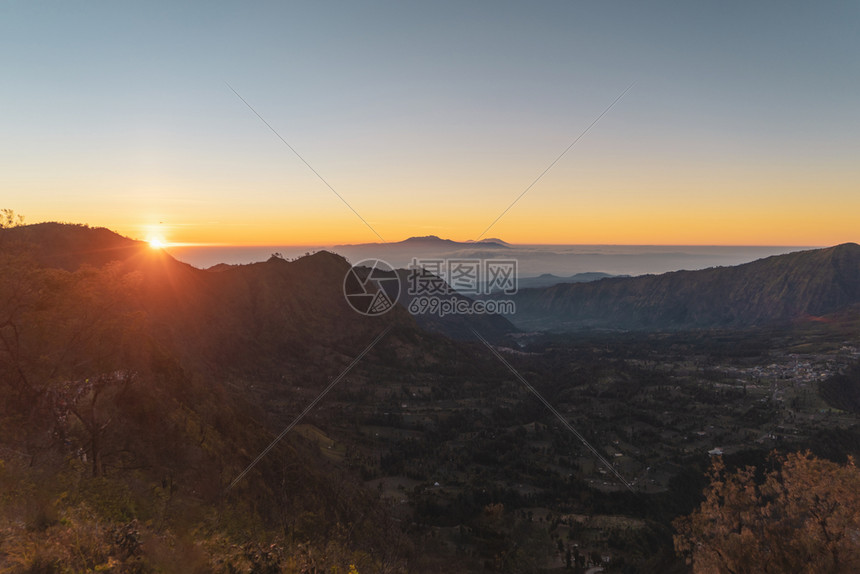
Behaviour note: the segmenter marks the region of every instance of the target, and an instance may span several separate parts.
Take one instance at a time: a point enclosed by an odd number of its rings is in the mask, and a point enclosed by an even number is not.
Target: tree
[[[24,216],[17,214],[11,209],[0,209],[0,229],[15,227],[23,224]]]
[[[73,414],[82,427],[86,440],[86,446],[90,452],[92,473],[93,477],[103,476],[104,470],[103,461],[105,436],[108,428],[114,420],[113,413],[108,414],[104,413],[116,399],[134,381],[135,373],[130,371],[116,371],[100,374],[94,377],[75,381],[66,381],[52,390],[55,415],[61,424],[57,426],[65,431],[63,423],[67,421],[69,413]],[[100,400],[109,395],[113,395],[106,400]]]
[[[705,502],[689,516],[676,519],[674,525],[678,533],[675,537],[675,550],[693,564],[693,572],[710,574],[855,572],[860,571],[860,473],[851,458],[844,466],[817,458],[806,452],[773,458],[774,468],[757,483],[755,466],[728,472],[720,458],[715,459],[710,470],[711,483],[705,490]]]
[[[134,307],[133,300],[137,295],[140,278],[136,273],[127,273],[118,265],[108,265],[98,269],[85,266],[74,272],[40,267],[24,253],[8,250],[0,252],[0,389],[4,399],[0,407],[0,440],[13,443],[30,455],[51,451],[57,446],[76,447],[70,439],[81,438],[86,444],[94,477],[102,474],[108,426],[115,420],[115,401],[131,385],[146,350],[145,315]],[[71,424],[70,413],[77,423]]]

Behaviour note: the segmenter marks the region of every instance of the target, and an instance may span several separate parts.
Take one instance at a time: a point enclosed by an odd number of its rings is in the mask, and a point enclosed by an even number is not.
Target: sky
[[[445,2],[76,2],[4,1],[0,5],[0,208],[13,209],[29,222],[64,221],[107,227],[134,238],[179,243],[321,245],[391,241],[431,234],[462,241],[485,235],[523,244],[830,245],[860,239],[860,4],[856,2]]]

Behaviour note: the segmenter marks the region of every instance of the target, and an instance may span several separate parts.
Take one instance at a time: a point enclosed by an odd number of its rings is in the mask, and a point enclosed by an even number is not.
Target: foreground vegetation
[[[757,468],[749,466],[729,473],[719,458],[712,466],[705,500],[692,515],[674,521],[679,532],[675,539],[676,548],[689,559],[695,573],[786,573],[857,572],[860,568],[860,474],[852,459],[843,465],[818,459],[807,453],[776,457],[770,461],[772,469],[757,477]]]

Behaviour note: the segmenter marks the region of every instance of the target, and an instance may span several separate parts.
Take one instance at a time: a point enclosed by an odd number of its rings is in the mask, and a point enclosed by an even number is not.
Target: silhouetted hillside
[[[209,560],[225,565],[269,560],[264,547],[248,541],[249,531],[268,541],[279,536],[300,563],[306,563],[298,549],[282,539],[288,534],[317,556],[326,548],[325,569],[346,569],[351,555],[404,539],[375,494],[362,486],[359,475],[340,472],[318,447],[294,435],[285,438],[231,490],[227,488],[281,430],[387,326],[392,329],[352,372],[356,378],[380,365],[405,372],[415,340],[424,335],[403,308],[379,318],[362,317],[347,307],[341,289],[347,262],[325,251],[292,263],[276,258],[264,263],[209,272],[177,262],[168,254],[101,229],[49,224],[3,230],[0,239],[0,486],[0,524],[5,531],[3,550],[21,554],[21,564],[43,564],[28,571],[55,571],[58,563],[80,572],[103,564],[138,563],[137,571],[211,571]],[[28,536],[39,538],[39,550],[29,551]],[[9,567],[8,555],[0,552],[0,571]],[[399,561],[402,550],[391,546],[391,558]],[[68,539],[77,540],[73,554]]]
[[[204,356],[228,365],[271,362],[272,356],[316,341],[327,346],[345,338],[358,340],[372,337],[368,330],[379,330],[386,319],[361,316],[349,307],[343,295],[343,280],[350,265],[342,256],[324,251],[292,261],[273,256],[266,262],[243,265],[219,265],[203,271],[177,261],[165,251],[151,249],[147,243],[126,238],[106,229],[56,223],[45,223],[2,230],[5,240],[25,250],[37,264],[72,271],[83,265],[99,267],[112,263],[125,273],[138,272],[145,292],[140,303],[161,327],[165,336],[171,336],[197,360]],[[405,310],[409,302],[404,288],[400,306],[385,316],[408,330],[417,328],[459,339],[472,339],[471,326],[492,340],[517,330],[502,316],[420,315],[413,320]],[[428,241],[432,243],[449,241],[432,237],[412,238],[401,243]]]
[[[631,278],[612,278],[589,283],[558,285],[543,289],[525,289],[516,295],[517,313],[510,318],[515,325],[526,328],[574,330],[588,328],[627,329],[677,329],[751,326],[800,320],[835,312],[860,301],[860,246],[850,243],[824,249],[806,251],[770,257],[739,266],[692,271],[684,271]]]
[[[35,260],[45,266],[74,270],[83,264],[101,266],[112,261],[125,260],[150,249],[147,243],[127,238],[105,228],[92,228],[87,226],[47,222],[30,225],[25,225],[0,230],[0,245],[17,244],[26,245]]]

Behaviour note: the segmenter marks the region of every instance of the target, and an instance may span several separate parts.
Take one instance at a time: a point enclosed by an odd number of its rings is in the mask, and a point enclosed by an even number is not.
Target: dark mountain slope
[[[387,325],[393,328],[350,374],[367,379],[379,368],[407,370],[398,353],[425,336],[403,308],[374,319],[350,311],[340,290],[348,263],[334,254],[322,253],[291,263],[276,258],[264,263],[207,273],[176,261],[166,253],[99,229],[48,225],[0,230],[0,491],[0,524],[23,524],[19,531],[74,538],[79,524],[101,537],[102,530],[140,527],[147,542],[135,571],[165,571],[164,563],[179,571],[214,571],[192,565],[182,549],[159,552],[155,537],[197,538],[199,545],[215,543],[198,561],[226,564],[238,553],[255,549],[249,531],[267,541],[277,535],[301,540],[309,555],[336,544],[344,553],[314,564],[345,571],[350,557],[403,537],[374,493],[294,433],[286,437],[230,491],[226,488],[283,427]],[[56,571],[69,560],[61,553],[33,571]],[[85,508],[88,523],[66,519]],[[10,535],[0,546],[0,566],[4,563]],[[34,509],[21,509],[9,502],[17,500]],[[302,558],[291,541],[289,554]],[[361,539],[341,532],[362,532]],[[266,399],[280,397],[277,405]]]
[[[544,289],[526,289],[516,295],[517,314],[510,318],[515,325],[525,328],[575,329],[590,328],[633,329],[678,329],[751,326],[793,321],[834,312],[860,301],[860,245],[849,243],[825,249],[806,251],[771,257],[739,266],[692,271],[682,271],[653,276],[607,279],[590,283],[558,285]]]
[[[0,250],[18,253],[36,266],[74,271],[84,265],[100,268],[109,266],[115,276],[126,276],[135,284],[133,305],[146,312],[153,329],[189,360],[201,365],[230,365],[232,369],[270,364],[282,355],[297,356],[296,349],[337,347],[345,344],[353,353],[352,342],[369,341],[389,323],[412,332],[419,329],[406,310],[399,307],[380,317],[367,317],[357,314],[348,306],[341,289],[349,265],[343,257],[327,252],[320,252],[292,262],[274,257],[265,262],[246,265],[221,266],[211,271],[198,269],[176,260],[165,251],[152,249],[147,243],[128,239],[106,229],[67,224],[45,223],[0,230]]]
[[[8,249],[11,245],[25,246],[35,260],[43,266],[60,268],[72,271],[84,264],[92,265],[98,267],[113,261],[125,260],[151,250],[147,243],[130,239],[104,228],[92,228],[87,226],[48,222],[29,225],[24,225],[0,230],[0,248]]]
[[[351,310],[343,294],[343,282],[350,265],[340,256],[327,252],[320,252],[292,262],[273,257],[267,261],[206,273],[206,291],[215,304],[199,306],[196,317],[188,322],[190,327],[202,324],[210,331],[215,325],[220,335],[213,338],[211,333],[206,337],[216,346],[214,356],[218,363],[234,369],[240,366],[279,369],[278,364],[308,359],[311,354],[323,355],[357,354],[365,344],[388,325],[393,325],[395,332],[415,337],[418,327],[405,309],[399,307],[379,317],[366,317]]]

